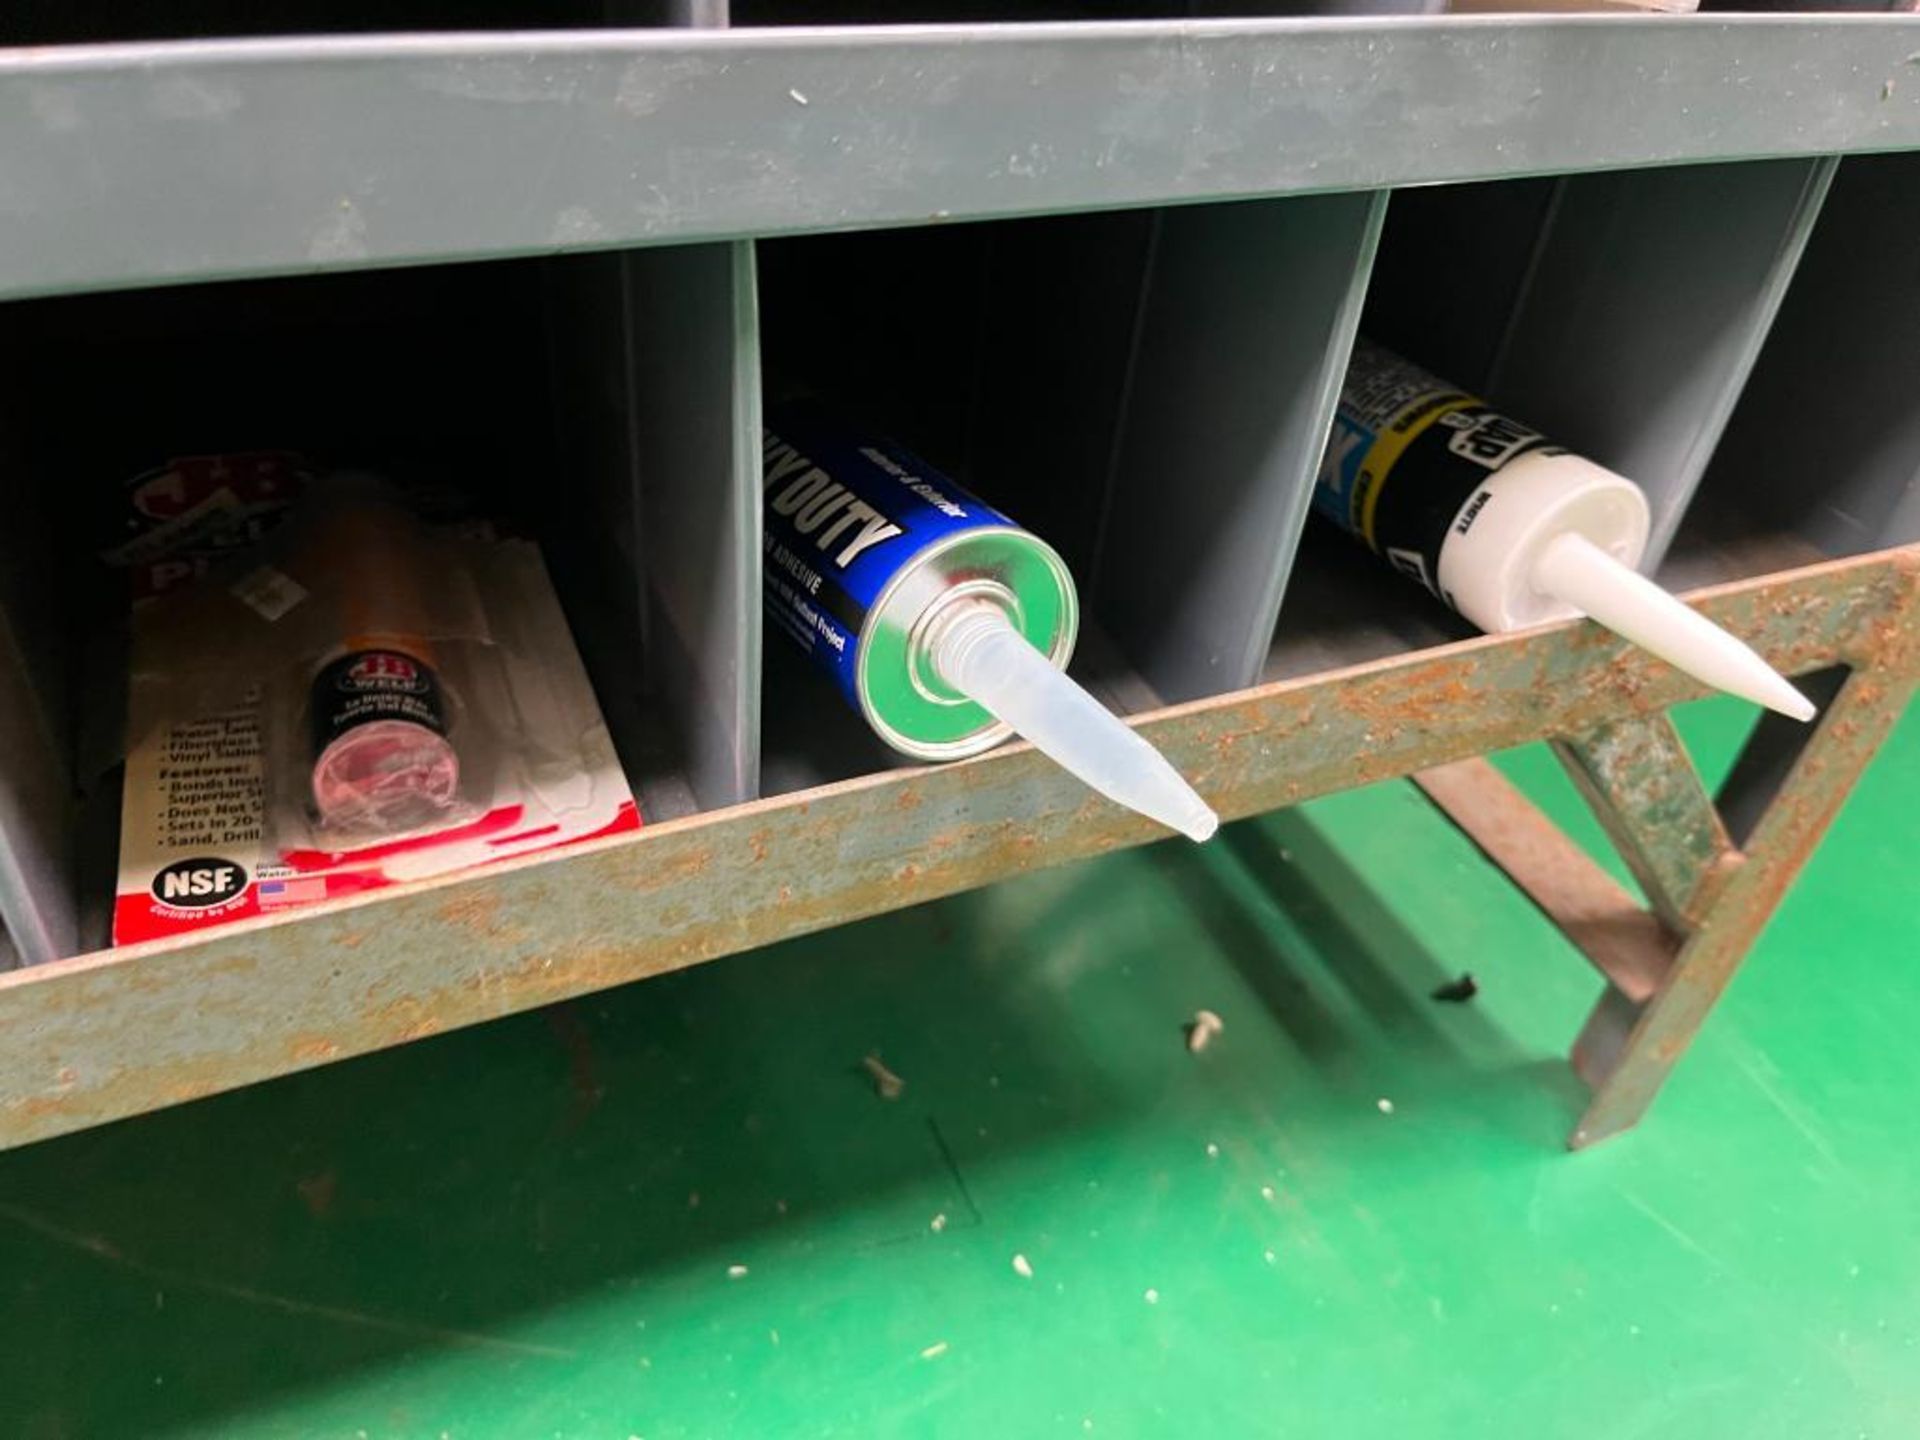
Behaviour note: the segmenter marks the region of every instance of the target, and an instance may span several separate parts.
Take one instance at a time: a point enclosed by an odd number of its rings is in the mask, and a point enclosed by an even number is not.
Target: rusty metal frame
[[[1577,1150],[1616,1135],[1638,1123],[1773,914],[1806,860],[1910,700],[1920,669],[1920,546],[1883,555],[1904,588],[1859,644],[1836,652],[1829,663],[1847,666],[1846,676],[1772,794],[1761,801],[1744,845],[1738,847],[1665,714],[1622,717],[1553,740],[1554,749],[1648,898],[1644,909],[1482,759],[1452,763],[1414,776],[1429,797],[1560,927],[1609,982],[1573,1047],[1573,1064],[1594,1094],[1568,1141]],[[1779,738],[1769,726],[1763,746]],[[1743,795],[1736,807],[1755,809]]]
[[[0,1145],[17,1145],[445,1031],[1162,836],[1157,828],[1100,800],[1022,745],[948,767],[895,771],[671,822],[589,847],[233,927],[204,938],[157,942],[0,975]],[[1694,601],[1790,674],[1846,664],[1853,672],[1743,853],[1701,814],[1662,731],[1664,710],[1701,692],[1689,680],[1591,624],[1462,642],[1160,711],[1137,722],[1229,819],[1543,739],[1562,740],[1662,902],[1656,936],[1591,881],[1567,891],[1548,869],[1510,867],[1551,912],[1564,894],[1587,904],[1585,942],[1611,984],[1575,1055],[1597,1092],[1574,1143],[1590,1143],[1638,1118],[1913,690],[1919,668],[1920,546],[1699,591]]]

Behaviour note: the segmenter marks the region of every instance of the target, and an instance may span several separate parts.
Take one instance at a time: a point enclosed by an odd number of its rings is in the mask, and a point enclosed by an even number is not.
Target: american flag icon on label
[[[324,900],[327,894],[327,882],[321,876],[278,880],[262,880],[258,886],[259,903],[263,906],[309,903]]]

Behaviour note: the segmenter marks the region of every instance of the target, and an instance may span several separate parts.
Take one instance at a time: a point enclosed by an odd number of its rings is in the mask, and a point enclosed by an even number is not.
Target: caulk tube
[[[950,760],[983,752],[1017,732],[1066,769],[1114,801],[1202,841],[1217,829],[1217,817],[1161,755],[1064,675],[1077,633],[1077,598],[1071,576],[1057,552],[902,447],[851,426],[823,406],[804,402],[774,409],[764,437],[764,600],[769,619],[832,676],[849,702],[888,745],[920,760]]]
[[[1485,631],[1499,633],[1582,614],[1592,618],[1709,685],[1804,721],[1815,707],[1752,649],[1635,572],[1648,540],[1649,512],[1643,492],[1629,480],[1551,443],[1546,437],[1364,339],[1357,342],[1314,493],[1314,508]]]

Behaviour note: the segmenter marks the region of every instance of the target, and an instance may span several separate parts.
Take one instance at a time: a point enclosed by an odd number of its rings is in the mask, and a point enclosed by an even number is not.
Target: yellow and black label
[[[1549,447],[1545,436],[1491,409],[1484,401],[1363,340],[1357,342],[1315,489],[1314,509],[1368,544],[1376,553],[1450,604],[1438,581],[1439,553],[1450,531],[1477,513],[1476,498],[1489,476],[1517,456]]]

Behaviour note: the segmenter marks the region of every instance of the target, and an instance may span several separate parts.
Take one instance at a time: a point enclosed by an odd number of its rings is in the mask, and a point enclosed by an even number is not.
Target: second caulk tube
[[[805,403],[775,408],[764,436],[764,587],[767,616],[827,672],[877,735],[898,751],[925,760],[949,760],[984,752],[1015,732],[1102,794],[1200,841],[1214,833],[1219,819],[1159,753],[1063,674],[1078,632],[1078,607],[1072,577],[1057,552],[905,449],[852,425],[822,405]]]
[[[1314,494],[1314,508],[1482,629],[1495,634],[1580,614],[1590,617],[1708,684],[1805,721],[1814,713],[1812,704],[1746,645],[1635,572],[1647,544],[1650,517],[1644,493],[1628,479],[1552,443],[1546,436],[1363,338],[1356,343]]]

